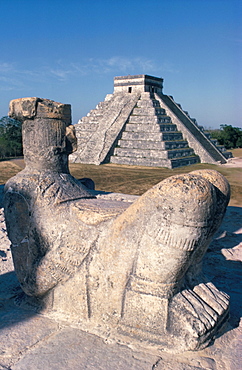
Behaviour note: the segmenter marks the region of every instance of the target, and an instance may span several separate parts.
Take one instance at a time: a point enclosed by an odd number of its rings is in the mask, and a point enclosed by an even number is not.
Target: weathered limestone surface
[[[207,346],[228,319],[230,297],[202,275],[202,260],[214,234],[221,224],[229,199],[230,192],[227,180],[219,173],[211,170],[195,171],[189,174],[173,176],[159,183],[140,197],[101,195],[86,187],[71,176],[68,169],[68,155],[75,146],[75,136],[70,121],[70,108],[52,101],[34,98],[28,98],[11,102],[10,116],[23,120],[23,137],[26,168],[6,183],[5,190],[5,217],[16,274],[24,293],[18,296],[18,305],[30,306],[54,319],[67,320],[87,331],[111,341],[129,345],[133,348],[147,350],[156,355],[165,350],[174,353],[190,350],[198,350]],[[21,108],[24,113],[21,119]]]
[[[108,96],[105,102],[99,104],[96,111],[90,112],[90,113],[86,123],[84,119],[84,124],[82,128],[82,134],[79,138],[79,151],[72,155],[72,161],[77,162],[81,161],[85,163],[90,163],[99,164],[105,161],[113,147],[116,143],[121,131],[122,131],[125,123],[137,102],[140,94],[120,94],[118,95]]]
[[[240,288],[242,252],[242,230],[241,226],[242,208],[236,207],[228,207],[224,220],[205,257],[204,268],[207,275],[221,289],[227,292],[231,297],[231,306],[229,323],[224,333],[218,337],[212,345],[201,351],[191,352],[186,352],[176,355],[162,352],[161,356],[154,356],[144,351],[136,351],[115,343],[108,343],[97,337],[82,331],[78,328],[70,327],[70,322],[50,319],[29,309],[25,310],[13,304],[13,299],[17,300],[21,290],[19,286],[13,269],[2,209],[0,209],[0,252],[0,341],[1,345],[0,356],[0,369],[25,370],[48,369],[52,370],[109,369],[125,370],[136,369],[200,370],[215,369],[241,370],[242,332],[242,322],[238,320],[241,316],[241,303],[242,293]],[[125,196],[120,194],[120,198]]]
[[[160,166],[172,168],[199,162],[199,158],[189,146],[187,141],[184,138],[181,131],[178,131],[177,126],[167,114],[166,110],[162,108],[159,100],[154,98],[154,94],[149,92],[142,92],[140,98],[127,121],[119,141],[110,158],[110,163],[135,165]]]
[[[200,127],[184,112],[179,104],[176,104],[172,97],[165,95],[160,95],[160,96],[156,94],[155,96],[160,103],[162,107],[166,109],[168,115],[171,117],[172,121],[183,134],[186,138],[189,144],[199,156],[202,163],[213,163],[217,162],[226,163],[226,158],[232,156],[231,153],[227,152],[224,147],[220,147],[215,145],[216,141],[209,140],[209,136],[205,135],[204,130]]]
[[[205,163],[226,163],[227,159],[233,155],[223,147],[218,145],[217,141],[210,139],[209,135],[205,133],[203,127],[198,125],[181,106],[174,101],[172,97],[163,94],[163,79],[145,75],[114,77],[114,93],[107,96],[104,102],[99,103],[97,107],[75,125],[78,139],[78,149],[76,153],[70,156],[71,161],[76,162],[100,164],[106,162],[120,164],[153,166],[173,168],[192,164],[200,162]],[[115,122],[118,113],[117,124],[113,125],[119,129],[112,129],[113,122]],[[127,101],[132,102],[127,110],[126,105]],[[108,150],[102,150],[103,146]]]
[[[145,75],[131,75],[127,76],[119,76],[114,78],[114,93],[127,92],[131,93],[136,92],[151,92],[162,93],[163,83],[163,79],[151,76]]]

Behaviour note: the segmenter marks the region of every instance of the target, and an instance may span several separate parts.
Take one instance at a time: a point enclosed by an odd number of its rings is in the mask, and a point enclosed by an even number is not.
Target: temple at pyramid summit
[[[163,79],[147,75],[130,75],[114,77],[114,93],[106,95],[105,100],[101,102],[75,125],[78,144],[78,150],[70,156],[70,162],[93,164],[97,165],[107,163],[174,168],[199,163],[226,163],[228,158],[233,155],[222,146],[217,144],[217,141],[210,138],[209,134],[205,132],[202,126],[198,125],[195,119],[190,117],[187,111],[183,110],[180,104],[176,103],[172,96],[163,94]]]

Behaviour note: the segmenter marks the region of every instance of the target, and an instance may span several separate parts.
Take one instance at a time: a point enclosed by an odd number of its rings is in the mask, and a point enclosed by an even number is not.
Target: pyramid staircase
[[[127,122],[113,154],[110,159],[110,163],[149,166],[153,166],[173,168],[197,163],[201,161],[198,156],[194,154],[194,150],[188,146],[188,142],[183,137],[182,132],[178,131],[176,124],[173,124],[171,118],[166,114],[166,110],[162,108],[159,101],[153,97],[151,93],[147,92],[143,92],[140,97]]]
[[[141,91],[140,87],[131,93],[126,90],[126,82],[120,88],[117,82],[117,91],[106,96],[105,101],[98,104],[96,109],[92,110],[75,125],[78,144],[78,150],[70,156],[70,162],[98,164],[111,162],[117,164],[164,167],[173,168],[199,163],[225,163],[232,154],[223,147],[218,145],[216,140],[212,140],[202,127],[178,104],[174,100],[171,96],[165,95],[161,92]],[[123,77],[128,78],[150,78],[150,76],[140,75]]]
[[[108,94],[106,97],[104,102],[100,102],[96,107],[96,109],[90,111],[87,116],[82,118],[75,126],[78,145],[78,150],[70,156],[70,161],[72,162],[96,164],[100,164],[106,161],[109,156],[110,149],[114,146],[127,120],[139,98],[140,94]]]

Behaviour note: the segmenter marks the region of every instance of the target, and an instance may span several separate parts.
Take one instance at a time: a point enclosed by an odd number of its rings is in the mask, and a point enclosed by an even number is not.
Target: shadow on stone
[[[0,275],[0,330],[7,327],[15,326],[19,322],[27,320],[35,315],[35,314],[32,310],[24,311],[21,309],[16,307],[14,303],[15,299],[21,294],[23,293],[16,276],[15,272],[12,271],[7,273]]]
[[[242,293],[241,288],[242,268],[242,249],[241,245],[242,241],[242,226],[241,222],[242,218],[242,208],[231,206],[228,207],[222,224],[215,236],[213,241],[209,247],[204,259],[204,271],[207,276],[219,289],[227,293],[230,297],[230,319],[229,321],[232,327],[237,327],[242,316]]]

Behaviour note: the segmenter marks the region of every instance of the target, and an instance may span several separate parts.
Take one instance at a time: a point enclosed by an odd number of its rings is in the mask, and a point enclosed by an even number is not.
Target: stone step
[[[183,131],[184,125],[188,131],[189,146],[196,148],[196,152],[200,155],[203,163],[215,163],[217,162],[226,163],[226,160],[222,153],[219,151],[203,133],[198,126],[191,121],[187,116],[169,96],[165,95],[161,95],[155,94],[155,97],[159,100],[161,105],[166,109],[167,113],[176,119],[181,123],[180,129]],[[197,144],[194,141],[194,137],[196,138]],[[191,132],[192,136],[189,136]]]
[[[99,103],[96,107],[96,109],[104,109],[108,107],[109,103],[108,101],[103,101]]]
[[[141,124],[127,123],[125,128],[125,132],[152,132],[156,133],[163,132],[177,132],[177,128],[176,125],[172,124],[160,125],[162,124]]]
[[[194,156],[182,158],[172,159],[174,160],[166,159],[144,158],[121,157],[114,156],[110,157],[110,162],[116,164],[134,165],[139,166],[161,167],[173,168],[190,165],[192,164],[199,163],[200,161],[198,156]]]
[[[160,167],[172,168],[171,163],[171,161],[167,159],[163,159],[143,158],[123,157],[111,156],[110,161],[110,163],[117,164],[133,165],[140,166]]]
[[[145,99],[150,100],[150,99],[153,100],[154,98],[154,93],[148,92],[141,92],[140,99],[143,100],[147,100]]]
[[[189,148],[181,149],[168,150],[170,151],[165,150],[149,149],[150,148],[142,149],[126,148],[116,147],[114,151],[114,156],[125,157],[144,158],[148,158],[152,157],[153,158],[168,159],[179,158],[183,157],[192,156],[194,153],[193,149]]]
[[[219,146],[218,141],[217,139],[213,139],[211,138],[211,134],[208,132],[204,132],[204,133],[206,136],[216,147],[224,156],[227,159],[232,157],[232,153],[231,152],[227,152],[226,148],[222,145],[220,145]]]
[[[153,116],[137,116],[131,115],[128,122],[131,123],[147,123],[145,124],[154,123],[171,123],[171,119],[170,117],[165,115]]]
[[[89,131],[80,129],[78,134],[79,136],[78,142],[79,152],[78,158],[81,163],[100,164],[104,161],[118,137],[121,133],[124,126],[137,103],[140,94],[125,94],[113,94],[108,101],[100,105],[103,108],[94,110],[89,115],[89,119],[84,122],[86,124],[98,120],[98,126],[96,123],[96,130],[89,129]],[[95,127],[95,123],[93,127]]]
[[[83,148],[83,147],[87,142],[92,137],[93,133],[92,131],[81,131],[81,132],[79,131],[76,135],[78,142],[78,144],[79,148]]]
[[[154,150],[146,149],[120,148],[116,147],[114,151],[114,156],[123,157],[143,158],[150,158],[150,157],[154,158],[167,159],[168,157],[167,151],[163,150]]]
[[[233,157],[232,152],[224,151],[222,152],[226,159],[231,158]]]
[[[160,108],[160,104],[158,100],[151,99],[147,100],[149,99],[140,99],[137,103],[137,107],[141,108],[152,107],[156,107]]]
[[[197,125],[196,119],[192,118],[191,117],[188,111],[183,109],[181,105],[182,104],[176,103],[186,116],[190,119]]]
[[[158,119],[158,123],[172,123],[171,118],[167,116],[161,116],[157,117]]]
[[[217,145],[217,148],[222,152],[226,152],[227,151],[225,147],[222,145]]]
[[[81,126],[83,123],[94,124],[98,124],[99,120],[95,117],[89,116],[85,116],[87,117],[84,117],[78,122]]]
[[[172,141],[164,141],[165,147],[166,150],[177,149],[184,148],[188,148],[188,142],[185,140],[174,140]]]
[[[118,147],[127,148],[147,149],[147,148],[151,149],[166,150],[173,149],[186,148],[189,146],[188,145],[187,141],[179,140],[181,141],[165,141],[137,140],[126,140],[120,139],[118,142]]]
[[[135,107],[133,110],[132,115],[165,115],[165,109],[158,107],[139,107],[141,108]]]
[[[204,134],[209,140],[211,138],[211,134],[208,132],[204,132]]]
[[[195,155],[193,156],[183,158],[179,158],[171,160],[172,164],[172,168],[176,168],[178,167],[190,165],[198,163],[200,163],[200,159],[199,156]]]
[[[166,141],[170,141],[183,140],[182,133],[180,132],[168,132],[158,133],[140,132],[123,132],[122,135],[122,139],[127,140],[149,140],[160,141],[158,140]]]
[[[76,130],[76,134],[78,134],[78,132],[83,131],[92,131],[92,132],[97,130],[98,126],[98,123],[93,121],[89,121],[91,122],[81,122],[77,129]]]
[[[107,94],[104,100],[106,102],[111,101],[113,97],[113,94]]]
[[[165,146],[166,142],[160,141],[142,140],[126,140],[120,139],[118,142],[117,146],[122,148],[139,149],[146,149],[161,150],[165,150],[166,148]]]
[[[102,110],[96,109],[92,110],[87,114],[87,117],[97,117],[97,119],[104,114],[100,111]]]
[[[225,157],[226,159],[231,158],[232,158],[232,153],[227,151],[227,149],[222,145],[217,145],[218,150],[220,150]]]

